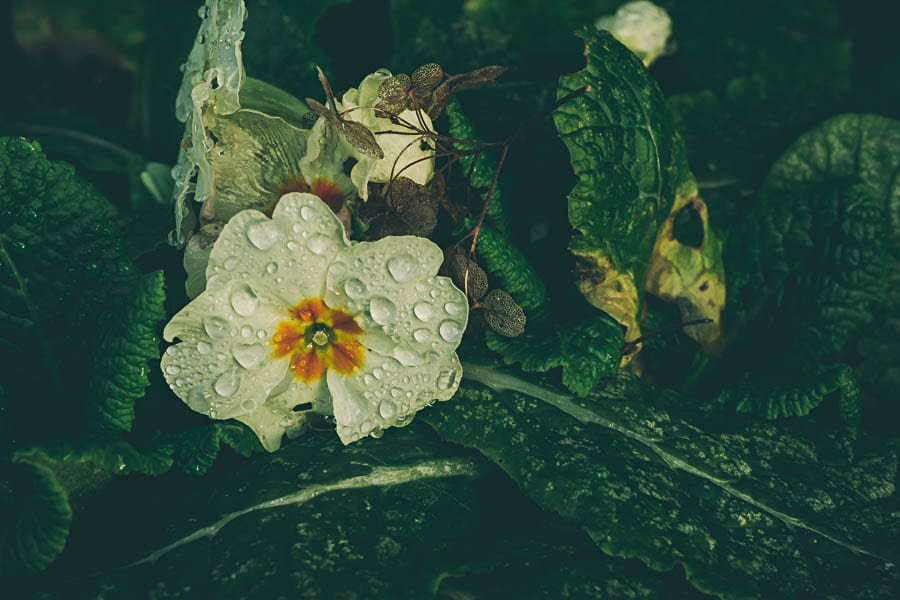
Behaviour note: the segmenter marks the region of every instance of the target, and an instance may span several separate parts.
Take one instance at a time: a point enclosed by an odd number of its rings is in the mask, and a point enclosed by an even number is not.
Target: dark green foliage
[[[468,183],[481,197],[482,202],[486,199],[486,193],[490,189],[497,166],[496,152],[500,152],[499,148],[485,150],[477,154],[462,156],[459,161],[462,173],[469,176]],[[486,221],[499,233],[506,234],[510,223],[509,209],[504,193],[501,173],[491,195],[486,215]],[[452,137],[469,142],[482,142],[470,120],[466,117],[458,100],[453,99],[446,110],[449,122],[449,133]],[[456,150],[463,152],[470,152],[476,148],[469,144],[458,144]],[[476,202],[472,206],[476,213],[481,211],[483,204]]]
[[[52,562],[64,547],[73,515],[65,492],[59,485],[51,472],[42,466],[27,461],[0,465],[0,510],[4,516],[0,523],[0,580],[23,574],[37,573]]]
[[[486,270],[490,277],[490,283],[507,291],[524,311],[529,321],[533,323],[540,323],[549,317],[549,302],[545,286],[525,257],[512,241],[485,224],[481,227],[476,247],[476,254],[479,259],[479,264]],[[474,220],[468,220],[465,224],[465,229],[470,232],[475,226]]]
[[[254,433],[242,424],[235,421],[228,421],[219,423],[208,424],[198,428],[180,433],[176,437],[175,465],[184,472],[191,475],[201,476],[205,474],[213,464],[218,456],[222,445],[226,445],[241,456],[247,457],[262,450],[258,440]]]
[[[576,395],[585,396],[605,377],[612,375],[618,368],[621,350],[624,343],[623,329],[614,321],[607,316],[597,316],[572,326],[557,329],[551,332],[537,333],[527,333],[513,339],[489,332],[486,335],[487,346],[492,350],[499,353],[507,364],[518,363],[524,372],[544,372],[562,366],[562,383]]]
[[[873,321],[873,310],[885,302],[892,252],[900,235],[894,216],[900,208],[900,195],[892,176],[900,166],[900,124],[889,119],[867,115],[844,115],[830,119],[795,142],[773,167],[762,188],[755,212],[759,224],[750,224],[726,251],[726,268],[734,274],[729,292],[735,314],[751,316],[762,311],[752,334],[774,348],[783,339],[791,339],[791,350],[786,357],[796,364],[811,359],[839,356],[854,336]],[[757,259],[762,278],[751,268]]]
[[[602,551],[615,556],[638,558],[654,569],[669,570],[680,564],[698,589],[727,598],[791,598],[835,595],[844,598],[872,598],[889,595],[900,583],[897,567],[897,498],[894,493],[897,453],[869,439],[807,438],[752,421],[721,434],[688,408],[692,402],[630,379],[609,381],[588,398],[579,399],[555,389],[488,366],[466,364],[467,376],[483,385],[466,384],[452,403],[442,404],[422,415],[446,440],[478,449],[508,473],[536,503],[581,524]]]
[[[833,365],[790,374],[788,379],[780,381],[769,381],[749,380],[720,394],[717,400],[733,406],[738,412],[749,413],[768,419],[775,419],[781,417],[804,416],[819,405],[825,398],[834,395],[839,395],[842,413],[846,413],[846,418],[855,422],[859,416],[859,388],[853,376],[852,369],[845,365]]]

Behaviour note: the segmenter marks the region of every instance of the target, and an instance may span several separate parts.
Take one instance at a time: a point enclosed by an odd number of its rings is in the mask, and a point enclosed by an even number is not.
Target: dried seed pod
[[[418,91],[431,91],[440,83],[443,78],[444,74],[442,67],[436,63],[427,63],[414,70],[410,77],[412,86]]]
[[[344,120],[340,122],[340,129],[346,139],[355,149],[368,156],[376,159],[380,159],[384,158],[384,152],[377,142],[373,133],[364,124],[354,121]]]
[[[306,98],[305,101],[309,107],[314,113],[323,118],[335,127],[340,127],[340,119],[337,114],[336,114],[327,107],[316,100],[311,98]]]
[[[412,82],[409,76],[403,73],[390,77],[383,81],[379,87],[377,99],[375,107],[389,116],[397,115],[405,111],[408,107],[409,98],[408,91],[412,87]],[[380,114],[377,116],[385,116]]]
[[[404,233],[426,237],[432,233],[437,223],[438,200],[430,193],[428,188],[417,183],[405,177],[397,177],[390,186],[387,201],[388,208],[395,213],[405,225]]]
[[[506,337],[516,337],[525,332],[526,317],[523,310],[506,291],[499,289],[493,289],[480,302],[482,306],[485,320],[490,327],[497,333]]]
[[[454,248],[447,251],[444,265],[446,272],[458,288],[464,290],[473,299],[477,301],[487,292],[488,281],[486,272],[460,248]]]

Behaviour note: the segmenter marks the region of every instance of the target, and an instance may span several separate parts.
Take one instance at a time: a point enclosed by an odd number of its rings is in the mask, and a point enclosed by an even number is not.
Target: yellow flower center
[[[342,310],[328,308],[321,298],[304,299],[288,311],[288,318],[279,324],[270,342],[274,347],[273,356],[277,358],[290,357],[290,367],[296,379],[309,383],[319,380],[329,368],[343,375],[351,374],[364,365],[365,348],[356,338],[362,334],[362,330],[352,316]]]

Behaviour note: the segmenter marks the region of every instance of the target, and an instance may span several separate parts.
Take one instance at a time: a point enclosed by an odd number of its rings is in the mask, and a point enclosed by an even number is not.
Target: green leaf
[[[809,369],[804,372],[791,372],[782,380],[764,380],[747,378],[738,386],[721,392],[717,397],[716,401],[734,406],[738,412],[753,414],[768,419],[776,419],[782,417],[805,416],[826,398],[839,393],[842,410],[851,421],[855,421],[859,416],[859,387],[853,375],[852,369],[845,365],[831,365]]]
[[[52,472],[42,466],[28,462],[0,464],[0,510],[4,516],[0,524],[0,581],[8,581],[13,577],[36,573],[52,562],[64,547],[72,518],[72,512],[65,492],[57,482]]]
[[[490,188],[497,166],[497,159],[491,154],[492,149],[473,155],[462,156],[459,161],[463,173],[469,175],[468,184],[482,195],[482,200]],[[506,234],[510,224],[509,208],[506,201],[503,186],[501,173],[494,188],[486,214],[486,220],[498,233]],[[484,142],[477,134],[473,125],[464,112],[458,100],[453,99],[447,107],[446,112],[449,122],[449,133],[452,137],[469,142]],[[470,144],[457,144],[457,150],[465,152],[472,149]]]
[[[277,454],[262,454],[210,473],[201,480],[166,479],[174,493],[171,503],[154,502],[140,488],[114,493],[83,514],[83,537],[74,536],[56,571],[62,582],[43,581],[66,597],[96,594],[100,589],[113,597],[177,596],[189,587],[193,594],[211,597],[274,597],[280,595],[314,597],[417,598],[432,597],[446,574],[465,572],[469,565],[494,565],[494,540],[515,536],[524,523],[537,522],[539,512],[521,500],[503,477],[480,478],[486,464],[473,455],[434,441],[427,429],[413,425],[393,435],[344,447],[332,432],[312,433],[285,446]],[[109,511],[124,507],[141,518],[109,519]],[[101,572],[97,578],[66,581],[70,573]],[[518,519],[523,512],[534,521]]]
[[[640,336],[637,314],[657,232],[667,217],[681,185],[693,181],[661,93],[637,57],[607,32],[586,28],[579,33],[585,40],[586,69],[560,78],[559,98],[589,85],[587,93],[565,103],[553,113],[559,135],[568,148],[578,182],[569,195],[568,213],[570,223],[577,230],[569,247],[578,260],[578,287],[587,300],[627,327],[626,341]]]
[[[77,179],[70,166],[46,160],[38,144],[14,138],[0,139],[0,378],[7,386],[10,428],[21,445],[37,439],[61,436],[73,439],[87,430],[108,432],[130,428],[134,400],[142,395],[146,384],[147,360],[158,356],[155,326],[162,317],[162,279],[159,273],[142,278],[125,256],[117,233],[110,227],[111,204]]]
[[[464,364],[466,377],[481,384],[464,384],[454,401],[433,408],[424,417],[446,440],[476,448],[510,475],[537,504],[580,523],[605,554],[638,558],[653,569],[668,570],[680,565],[696,588],[726,598],[779,598],[816,597],[867,598],[890,595],[900,582],[896,541],[900,533],[896,489],[897,457],[894,449],[874,440],[818,437],[814,441],[752,421],[723,432],[701,416],[686,418],[688,402],[629,378],[610,382],[589,398],[579,399],[542,384],[483,365]]]
[[[134,296],[129,297],[118,316],[101,340],[95,352],[89,387],[88,422],[103,432],[130,431],[134,416],[134,402],[142,397],[148,384],[148,361],[159,359],[159,347],[158,324],[166,317],[164,305],[165,297],[163,271],[157,271],[140,278],[133,287]]]
[[[529,372],[544,372],[562,366],[562,383],[573,393],[579,396],[585,396],[604,378],[614,373],[619,368],[620,352],[624,344],[623,331],[620,325],[606,316],[598,316],[577,324],[546,333],[527,333],[514,339],[486,331],[486,341],[489,348],[501,355],[506,364],[519,363],[522,370]]]
[[[900,191],[895,184],[894,175],[900,167],[900,122],[872,115],[843,115],[831,119],[799,138],[774,165],[763,186],[755,212],[758,225],[752,222],[740,237],[736,237],[726,257],[732,260],[730,269],[738,274],[728,295],[739,300],[740,315],[759,316],[744,323],[753,326],[751,347],[779,347],[783,339],[791,339],[791,352],[776,355],[798,365],[813,359],[836,357],[873,320],[876,307],[885,302],[891,257],[900,240],[900,225],[896,217],[900,208]],[[756,255],[763,280],[753,270]]]
[[[549,301],[544,284],[522,253],[513,242],[486,224],[481,227],[476,247],[476,253],[479,259],[479,263],[491,276],[490,283],[507,291],[524,311],[529,323],[541,323],[549,317]],[[464,224],[464,229],[471,232],[477,223],[469,218]]]
[[[229,421],[221,423],[214,423],[180,433],[175,438],[175,463],[185,474],[200,476],[205,475],[217,458],[223,444],[228,446],[241,456],[247,457],[262,450],[261,446],[257,437],[249,428],[235,421]]]

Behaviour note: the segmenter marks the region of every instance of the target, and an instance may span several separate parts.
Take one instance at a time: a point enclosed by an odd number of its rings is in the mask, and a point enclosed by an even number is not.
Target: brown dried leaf
[[[384,158],[384,152],[377,142],[373,133],[364,125],[358,122],[345,120],[340,122],[340,129],[346,139],[355,149],[368,156],[376,159],[380,159]]]
[[[499,334],[508,337],[516,337],[525,332],[526,317],[523,310],[506,291],[499,289],[493,289],[481,301],[484,317],[489,327]]]

